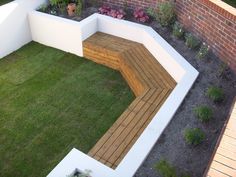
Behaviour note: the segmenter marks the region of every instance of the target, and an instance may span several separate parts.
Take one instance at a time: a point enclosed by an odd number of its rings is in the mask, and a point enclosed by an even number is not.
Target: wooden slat
[[[120,71],[122,75],[136,96],[136,98],[126,110],[96,144],[90,151],[88,154],[111,168],[116,168],[117,166],[127,153],[151,121],[176,85],[176,83],[173,79],[149,52],[143,45],[135,42],[105,34],[99,32],[84,41],[83,45],[84,55],[87,58],[96,62]]]
[[[215,161],[213,161],[211,165],[213,169],[216,169],[224,174],[226,174],[230,176],[235,177],[236,175],[236,170],[233,169],[225,165]]]
[[[212,168],[209,170],[208,176],[206,177],[231,177],[223,173]]]
[[[236,103],[235,101],[230,117],[229,115],[229,119],[226,124],[223,131],[222,130],[221,136],[217,144],[217,148],[215,151],[214,155],[208,168],[206,171],[204,176],[209,176],[213,177],[217,176],[222,177],[228,176],[226,177],[232,177],[236,176],[236,128],[235,123],[236,125],[236,119],[233,119],[234,115],[233,114],[236,109]]]

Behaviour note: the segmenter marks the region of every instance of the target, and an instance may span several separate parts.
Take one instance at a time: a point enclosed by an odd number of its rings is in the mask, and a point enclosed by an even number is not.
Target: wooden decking
[[[204,176],[209,177],[236,177],[236,100],[235,103],[232,109],[232,112],[230,117],[228,121],[225,125],[224,129],[220,138],[217,144],[217,147],[213,157],[211,161],[211,163]]]
[[[125,79],[136,96],[136,98],[131,104],[112,126],[96,144],[90,151],[89,155],[112,168],[116,168],[121,161],[158,111],[177,83],[172,78],[142,44],[137,43],[117,37],[98,32],[83,42],[83,50],[85,58],[90,59],[100,64],[102,64],[119,71]]]

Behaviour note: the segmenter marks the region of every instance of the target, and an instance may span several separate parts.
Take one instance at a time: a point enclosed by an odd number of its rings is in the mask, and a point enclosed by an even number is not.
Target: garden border
[[[93,177],[102,177],[100,176],[115,177],[122,176],[129,177],[133,176],[148,154],[168,124],[196,79],[199,73],[172,47],[159,35],[150,27],[123,20],[114,19],[114,18],[98,14],[94,14],[85,19],[80,22],[69,20],[35,11],[34,11],[29,14],[29,18],[32,36],[32,39],[37,42],[75,54],[79,56],[83,56],[82,48],[83,50],[82,41],[83,41],[98,31],[123,38],[143,44],[158,61],[169,73],[177,83],[177,85],[174,89],[161,108],[128,153],[115,170],[108,167],[85,154],[74,148],[51,172],[47,177],[64,177],[76,169],[79,169],[80,171],[91,170]],[[40,26],[44,26],[44,28],[39,30]]]

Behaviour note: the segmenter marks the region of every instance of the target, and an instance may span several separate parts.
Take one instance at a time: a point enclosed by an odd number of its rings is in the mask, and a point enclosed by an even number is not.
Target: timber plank
[[[136,96],[136,98],[104,135],[95,145],[88,154],[111,168],[116,168],[117,166],[127,153],[151,121],[176,85],[176,83],[173,79],[142,44],[141,44],[124,39],[99,32],[86,39],[83,43],[83,51],[85,57],[95,62],[112,68],[120,71],[122,75]]]

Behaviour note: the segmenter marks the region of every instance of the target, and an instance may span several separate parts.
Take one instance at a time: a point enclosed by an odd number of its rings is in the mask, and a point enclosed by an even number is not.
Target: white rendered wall
[[[72,23],[76,23],[80,29],[80,41],[73,41],[74,45],[79,44],[82,51],[82,41],[86,39],[98,31],[141,43],[148,49],[157,60],[169,73],[173,77],[177,83],[177,85],[171,93],[156,115],[121,162],[115,170],[111,169],[99,162],[76,149],[73,149],[51,172],[47,177],[64,177],[74,171],[76,168],[82,171],[88,170],[92,171],[91,177],[100,177],[104,176],[109,177],[132,177],[145,159],[164,130],[169,123],[191,87],[198,75],[198,71],[193,68],[184,58],[159,35],[151,28],[146,26],[130,22],[124,20],[120,20],[98,14],[95,14],[80,22],[73,22],[58,17],[42,17],[42,14],[36,13],[35,12],[30,14],[30,18],[32,29],[33,39],[44,44],[58,48],[57,42],[61,39],[56,39],[54,35],[52,39],[50,37],[53,31],[57,29],[53,24],[57,23],[64,24],[60,27],[68,26],[64,28],[67,29]],[[42,25],[50,27],[39,31],[38,32],[38,27]],[[62,50],[69,51],[68,48],[60,46]],[[78,56],[83,56],[81,52]],[[56,23],[52,21],[56,19]],[[47,31],[48,28],[52,30]],[[60,34],[64,34],[62,31]]]
[[[30,29],[27,16],[28,12],[31,11],[36,8],[43,3],[47,1],[45,0],[16,0],[14,1],[4,5],[0,6],[0,58],[1,58],[9,54],[18,49],[32,40],[31,35]]]
[[[31,29],[32,40],[48,46],[56,48],[79,56],[83,56],[83,52],[82,41],[87,38],[93,34],[97,31],[97,19],[95,16],[91,16],[80,22],[78,22],[71,20],[39,12],[34,11],[29,14],[29,21]]]

